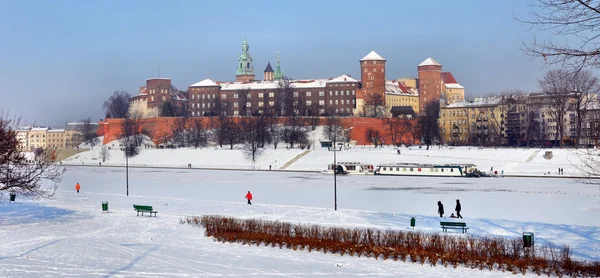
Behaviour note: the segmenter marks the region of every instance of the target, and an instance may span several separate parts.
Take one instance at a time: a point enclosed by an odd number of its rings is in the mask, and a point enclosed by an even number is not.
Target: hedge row
[[[322,227],[317,225],[295,224],[277,221],[269,221],[253,219],[240,219],[215,215],[181,218],[180,223],[205,228],[205,235],[213,237],[220,242],[235,242],[252,245],[261,245],[298,250],[316,251],[344,255],[359,256],[407,261],[415,263],[456,267],[462,265],[472,268],[507,271],[514,273],[524,273],[531,271],[537,274],[580,277],[600,277],[600,262],[582,262],[573,260],[568,245],[558,248],[548,245],[536,246],[535,252],[529,248],[524,248],[522,239],[512,239],[501,237],[458,236],[424,232],[330,227]]]

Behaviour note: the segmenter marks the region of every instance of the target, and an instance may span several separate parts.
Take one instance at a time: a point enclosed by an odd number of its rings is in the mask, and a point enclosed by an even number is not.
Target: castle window
[[[222,94],[221,97],[222,99],[226,99],[226,94]]]
[[[233,96],[235,97],[233,98],[238,98],[238,94],[236,93],[235,92]]]
[[[306,103],[306,105],[311,105],[312,104],[311,100],[307,100]]]
[[[309,91],[310,92],[306,92],[306,96],[309,97],[311,96],[311,92]]]
[[[319,100],[319,105],[325,105],[325,104],[324,100]]]
[[[258,102],[258,106],[261,107],[263,107],[264,103],[265,102],[260,101],[262,102]]]
[[[259,93],[258,96],[259,98],[263,98],[264,96],[264,94],[263,93]]]
[[[250,99],[252,97],[250,92],[249,94],[248,92],[247,97],[248,98]]]
[[[333,91],[329,91],[329,96],[332,96],[333,95]]]
[[[247,67],[249,70],[250,67],[250,63],[247,63]]]
[[[203,99],[205,99],[205,95],[203,93],[202,98]]]
[[[269,106],[274,106],[274,101],[269,101]]]
[[[353,89],[352,91],[352,95],[355,95],[355,91]]]
[[[274,97],[274,92],[269,92],[269,97],[272,98]]]
[[[333,101],[331,100],[329,100],[329,105],[332,105],[333,103]]]
[[[377,72],[377,69],[375,68],[373,68],[373,72]]]
[[[234,102],[234,107],[238,108],[236,107],[238,107],[238,102]]]
[[[374,65],[375,63],[376,65],[376,61],[372,61]]]
[[[319,96],[321,96],[321,97],[325,95],[325,92],[323,91],[319,91]]]
[[[346,95],[349,96],[350,95],[350,91],[346,91]]]
[[[293,96],[296,97],[298,97],[298,92],[293,92]]]
[[[335,95],[338,96],[338,91],[335,91]]]

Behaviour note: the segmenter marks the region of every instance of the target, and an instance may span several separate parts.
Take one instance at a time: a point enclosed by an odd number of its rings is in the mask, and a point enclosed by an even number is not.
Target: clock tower
[[[385,68],[386,60],[374,51],[372,51],[361,60],[360,59],[361,73],[361,89],[357,91],[355,115],[361,115],[366,116],[367,110],[385,106]]]

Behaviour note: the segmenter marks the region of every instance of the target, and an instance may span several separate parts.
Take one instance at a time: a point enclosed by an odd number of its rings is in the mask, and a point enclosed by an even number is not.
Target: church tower
[[[280,64],[279,51],[277,57],[277,62],[276,69],[274,75],[274,79],[277,80],[282,80],[284,76],[282,72],[280,66]]]
[[[249,82],[255,79],[255,75],[254,68],[252,62],[252,57],[249,50],[249,46],[246,37],[242,46],[242,53],[238,59],[238,68],[236,72],[236,81],[241,82]]]
[[[264,76],[263,80],[266,81],[273,81],[274,79],[274,72],[271,66],[270,62],[268,62],[268,63],[265,70],[264,71]]]
[[[385,106],[385,72],[386,60],[374,51],[372,51],[361,60],[360,59],[361,73],[361,81],[362,89],[357,90],[356,101],[356,106],[355,115],[364,115],[367,108],[366,106],[371,106],[374,104],[378,106]],[[369,107],[372,108],[378,109],[375,107]]]

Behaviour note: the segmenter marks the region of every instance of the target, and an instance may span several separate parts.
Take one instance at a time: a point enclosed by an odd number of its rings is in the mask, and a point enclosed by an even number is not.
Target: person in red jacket
[[[78,194],[80,189],[80,185],[78,182],[75,187],[75,188],[77,192]]]
[[[248,201],[247,205],[248,204],[251,205],[252,195],[250,191],[249,190],[245,197]]]

